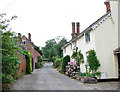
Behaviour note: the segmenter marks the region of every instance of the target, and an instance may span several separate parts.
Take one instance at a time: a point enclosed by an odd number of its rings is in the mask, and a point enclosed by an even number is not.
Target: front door
[[[120,81],[120,54],[118,54],[118,69],[119,79]]]

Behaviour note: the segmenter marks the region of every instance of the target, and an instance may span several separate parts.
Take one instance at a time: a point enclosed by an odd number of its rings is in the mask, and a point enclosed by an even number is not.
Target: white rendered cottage
[[[100,18],[83,31],[80,34],[79,29],[79,25],[78,21],[77,23],[72,22],[72,39],[66,44],[62,47],[63,51],[63,56],[69,55],[71,56],[75,47],[78,47],[79,51],[80,49],[81,51],[84,56],[84,61],[88,60],[87,59],[87,52],[92,49],[94,49],[99,60],[101,65],[98,70],[99,71],[101,72],[101,76],[97,79],[118,79],[119,77],[118,71],[120,67],[119,64],[120,66],[120,49],[119,51],[120,43],[120,7],[120,0],[108,0],[104,3],[106,4],[107,12],[107,13]],[[81,64],[81,72],[85,72],[85,64]],[[75,25],[76,23],[76,28],[77,30],[75,32]],[[119,56],[119,60],[118,58]]]

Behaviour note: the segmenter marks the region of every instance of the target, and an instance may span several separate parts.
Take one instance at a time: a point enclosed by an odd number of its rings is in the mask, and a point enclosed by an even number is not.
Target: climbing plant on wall
[[[26,74],[31,74],[32,70],[32,57],[31,52],[30,52],[26,50],[22,51],[21,52],[25,55],[26,61]]]
[[[84,63],[84,58],[82,52],[81,54],[81,50],[79,51],[78,52],[78,47],[76,47],[73,52],[72,57],[74,59],[76,59],[74,60],[78,62],[78,65],[80,65],[80,63]]]
[[[90,50],[89,53],[88,57],[87,55],[87,60],[90,67],[90,72],[92,69],[92,72],[97,70],[99,68],[100,64],[98,59],[97,58],[95,50]]]

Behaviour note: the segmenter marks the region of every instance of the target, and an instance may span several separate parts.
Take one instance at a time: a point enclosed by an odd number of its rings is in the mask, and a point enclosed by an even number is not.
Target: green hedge
[[[61,59],[59,58],[55,60],[53,65],[55,69],[56,68],[59,67],[61,63]]]
[[[38,56],[37,58],[37,62],[42,62],[43,61],[41,56]]]
[[[35,64],[35,69],[36,69],[40,68],[40,64],[41,63],[37,62]]]
[[[35,65],[35,69],[39,69],[39,68],[43,67],[43,64],[39,62],[36,62]]]
[[[62,73],[64,73],[65,75],[66,69],[66,64],[67,66],[69,61],[70,63],[70,56],[68,55],[63,58],[62,69],[61,68]]]

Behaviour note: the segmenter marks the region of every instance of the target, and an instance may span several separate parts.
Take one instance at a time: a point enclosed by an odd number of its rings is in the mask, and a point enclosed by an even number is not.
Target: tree
[[[57,57],[55,56],[60,57],[61,57],[63,53],[63,51],[61,49],[62,46],[67,43],[67,40],[63,37],[59,36],[54,39],[47,40],[45,43],[46,44],[45,47],[42,47],[43,57],[46,58],[50,58],[48,59],[53,60],[52,57]]]
[[[90,67],[90,72],[92,69],[92,73],[94,69],[95,71],[99,68],[100,64],[98,58],[97,60],[96,52],[94,50],[90,50],[89,53],[89,55],[87,57],[88,64]]]
[[[49,56],[50,52],[50,50],[55,44],[56,46],[56,42],[55,39],[51,39],[49,40],[48,40],[44,43],[46,44],[45,47],[42,47],[42,50],[44,58],[49,58],[50,54]]]
[[[62,37],[62,38],[55,47],[57,50],[58,56],[61,57],[63,56],[63,50],[60,48],[63,46],[67,43],[67,39],[66,41],[65,37]],[[58,39],[61,39],[59,37],[58,35]]]
[[[10,32],[12,31],[9,29],[8,30],[9,22],[15,18],[17,17],[15,16],[11,17],[13,18],[8,19],[4,19],[4,16],[7,14],[0,14],[0,39],[3,39],[1,40],[0,40],[0,44],[2,44],[1,48],[2,47],[0,50],[2,50],[2,53],[0,53],[0,57],[2,54],[2,83],[3,89],[5,88],[4,84],[8,84],[12,82],[11,81],[17,77],[17,73],[19,69],[20,65],[19,58],[18,54],[19,56],[19,51],[20,49],[18,45],[16,45],[16,43],[18,40],[18,38],[14,32]]]
[[[57,49],[53,46],[54,47],[50,48],[49,57],[50,60],[52,60],[52,57],[57,56]]]
[[[40,56],[37,57],[37,62],[42,62],[42,57]]]

